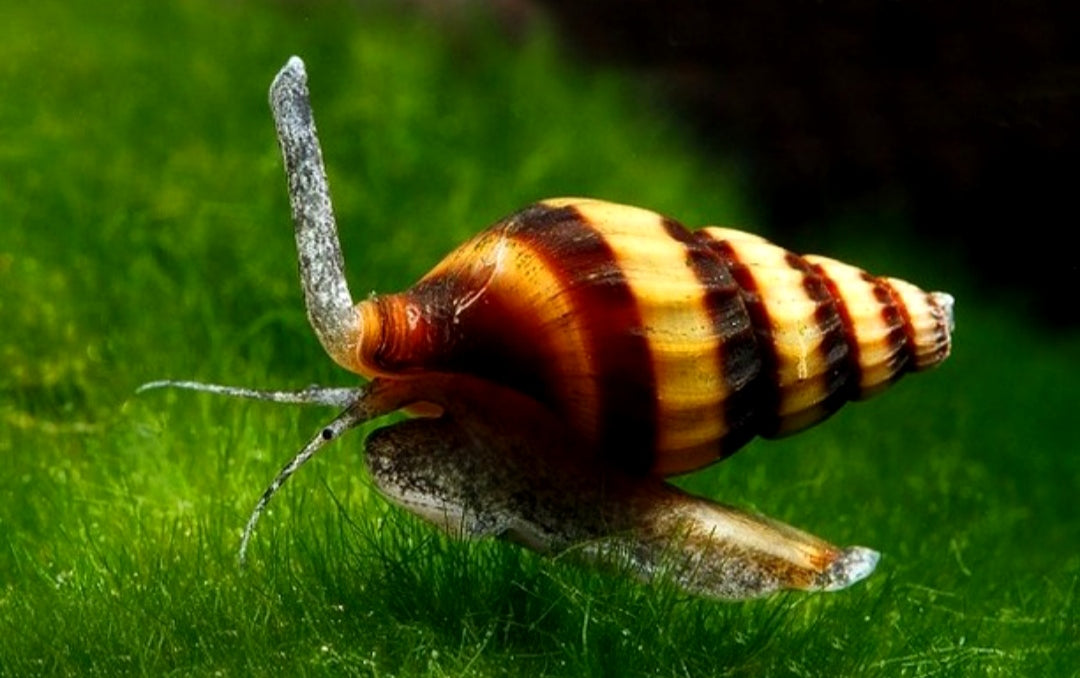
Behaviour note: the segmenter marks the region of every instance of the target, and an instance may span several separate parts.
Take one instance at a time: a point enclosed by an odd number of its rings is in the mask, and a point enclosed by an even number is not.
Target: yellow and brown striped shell
[[[950,351],[951,298],[941,293],[927,293],[901,280],[872,276],[857,268],[820,256],[798,256],[751,234],[711,226],[692,232],[670,219],[643,209],[595,200],[562,198],[540,202],[501,221],[455,250],[409,291],[371,298],[357,305],[363,325],[348,367],[364,375],[417,380],[434,375],[464,375],[513,389],[544,404],[605,459],[632,473],[675,474],[699,468],[730,454],[754,436],[780,436],[821,421],[847,401],[867,397],[909,372],[933,367],[946,358]]]

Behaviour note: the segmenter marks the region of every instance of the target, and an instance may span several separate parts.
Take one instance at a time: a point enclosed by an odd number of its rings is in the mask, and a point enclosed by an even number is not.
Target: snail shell
[[[359,319],[347,351],[335,357],[348,368],[369,377],[418,381],[439,374],[425,400],[442,405],[455,397],[452,375],[468,375],[467,384],[490,383],[527,395],[555,413],[598,457],[632,474],[668,475],[691,471],[730,455],[755,435],[776,438],[824,420],[845,402],[875,394],[905,373],[934,367],[949,355],[953,300],[945,293],[927,293],[904,281],[873,276],[852,266],[820,256],[798,256],[755,235],[712,226],[691,232],[675,221],[647,210],[590,199],[564,198],[539,202],[501,221],[456,249],[408,291],[370,298],[357,305]]]

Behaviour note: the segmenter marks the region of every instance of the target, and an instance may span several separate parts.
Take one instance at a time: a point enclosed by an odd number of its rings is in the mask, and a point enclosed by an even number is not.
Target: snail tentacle
[[[247,547],[255,526],[266,507],[277,492],[294,473],[326,445],[336,440],[347,431],[373,419],[400,409],[403,404],[401,391],[383,380],[375,380],[362,387],[353,390],[352,399],[344,410],[318,431],[300,451],[284,466],[259,498],[244,528],[239,549],[238,558],[241,565],[245,563]]]
[[[255,527],[266,507],[277,492],[294,473],[324,447],[349,430],[366,422],[400,409],[410,398],[409,393],[392,383],[377,379],[363,386],[352,388],[310,386],[304,389],[291,391],[254,389],[191,381],[165,380],[149,382],[140,386],[135,393],[164,388],[177,388],[233,397],[278,403],[345,407],[343,411],[319,430],[299,452],[284,465],[259,498],[244,528],[237,558],[242,566],[246,559],[246,551]]]
[[[363,394],[365,387],[325,387],[314,385],[298,390],[266,390],[184,380],[159,380],[143,384],[136,389],[136,394],[157,389],[172,388],[204,392],[231,397],[288,404],[306,404],[336,407],[346,407],[357,401]]]
[[[296,471],[326,445],[339,437],[346,431],[366,421],[370,417],[360,408],[350,406],[319,431],[279,472],[260,497],[253,510],[244,528],[238,552],[238,559],[241,565],[245,564],[247,548],[255,527],[262,513],[275,494]]]

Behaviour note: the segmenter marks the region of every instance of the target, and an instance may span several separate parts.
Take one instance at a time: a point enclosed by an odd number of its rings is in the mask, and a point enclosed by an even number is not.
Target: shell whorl
[[[952,298],[943,293],[927,293],[904,281],[872,276],[857,268],[820,256],[798,256],[753,235],[713,226],[690,232],[676,222],[646,210],[594,200],[568,198],[543,201],[501,221],[455,250],[409,291],[369,299],[358,306],[364,329],[352,368],[364,375],[400,378],[461,374],[508,386],[545,404],[600,453],[626,470],[668,475],[693,470],[730,454],[756,435],[770,437],[788,434],[824,419],[847,401],[871,396],[907,372],[933,367],[949,355]],[[432,401],[451,395],[432,393]]]

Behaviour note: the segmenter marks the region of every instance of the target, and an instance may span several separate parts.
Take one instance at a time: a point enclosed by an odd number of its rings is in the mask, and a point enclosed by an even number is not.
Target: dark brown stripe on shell
[[[719,344],[717,357],[721,376],[731,392],[723,402],[721,415],[728,430],[717,451],[718,458],[724,458],[735,452],[755,435],[752,424],[754,405],[750,388],[762,370],[762,363],[755,331],[745,304],[742,288],[735,280],[728,263],[716,251],[715,242],[703,233],[693,234],[673,220],[665,219],[663,224],[667,233],[686,247],[687,265],[693,272],[704,290],[704,304]]]
[[[821,280],[833,302],[842,327],[843,335],[847,345],[846,369],[849,376],[845,388],[838,391],[836,397],[842,393],[843,398],[835,407],[842,405],[844,401],[858,398],[861,391],[860,385],[863,377],[861,365],[860,345],[854,322],[852,318],[845,299],[838,286],[821,265],[814,264],[813,270]]]
[[[736,449],[764,430],[778,427],[778,413],[781,400],[779,384],[778,360],[768,312],[761,299],[757,284],[750,269],[740,261],[734,249],[729,242],[712,238],[706,235],[710,248],[718,257],[739,287],[741,299],[754,337],[754,348],[758,366],[757,373],[737,392],[725,401],[725,419],[731,427],[730,440],[725,440],[725,447]]]
[[[853,383],[857,388],[859,372],[857,365],[852,369],[850,345],[855,342],[848,340],[849,335],[838,309],[839,297],[834,295],[815,267],[798,255],[788,252],[784,257],[789,266],[803,273],[803,287],[809,298],[816,303],[814,321],[822,335],[822,340],[817,350],[822,356],[825,366],[825,397],[818,407],[822,410],[822,419],[832,414],[851,398]]]
[[[647,338],[632,289],[605,238],[573,206],[555,207],[537,204],[512,217],[506,225],[506,234],[528,246],[560,280],[563,295],[570,295],[575,313],[583,320],[583,334],[588,345],[581,348],[592,358],[597,380],[598,443],[604,456],[628,472],[644,474],[652,467],[657,435],[656,380]]]
[[[872,285],[874,297],[882,306],[881,314],[885,323],[893,329],[889,332],[888,339],[890,346],[894,351],[895,358],[890,366],[891,372],[889,383],[896,382],[914,363],[914,339],[910,319],[905,305],[885,279],[864,273],[862,278]]]
[[[715,333],[721,344],[721,374],[725,382],[734,393],[742,392],[760,374],[761,362],[755,331],[745,304],[741,287],[736,281],[727,263],[715,252],[707,238],[695,237],[675,221],[665,220],[664,225],[669,234],[687,247],[687,263],[704,289],[704,301]],[[737,428],[741,421],[724,420]]]

